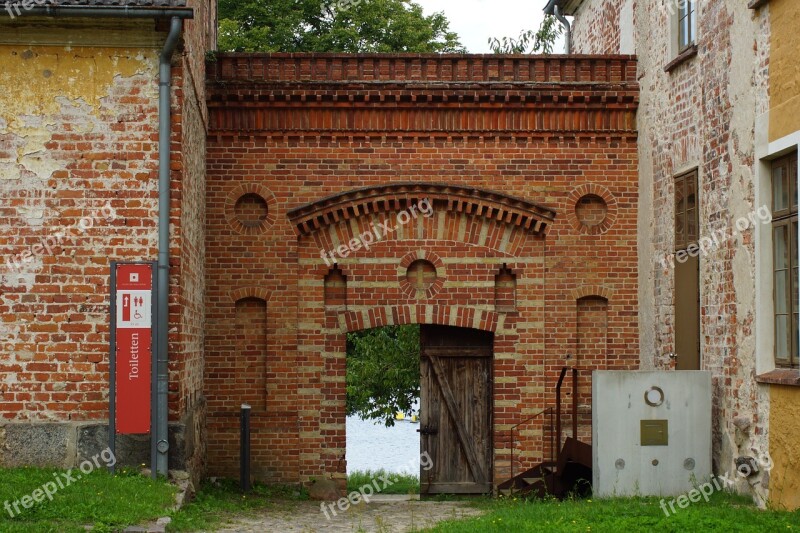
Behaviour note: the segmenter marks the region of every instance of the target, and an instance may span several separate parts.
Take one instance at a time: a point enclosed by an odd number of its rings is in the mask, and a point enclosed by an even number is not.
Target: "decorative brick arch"
[[[269,303],[271,295],[270,291],[262,287],[247,286],[245,287],[241,287],[234,290],[229,293],[231,301],[234,303],[246,298],[257,298]]]
[[[556,216],[556,210],[538,204],[496,192],[453,185],[430,183],[396,183],[381,186],[367,187],[333,195],[289,211],[288,216],[292,225],[299,236],[307,235],[328,225],[370,214],[403,210],[426,199],[439,208],[482,217],[522,228],[531,233],[544,235]]]
[[[369,233],[373,234],[375,243],[412,239],[423,240],[455,241],[488,248],[507,256],[515,256],[531,237],[543,240],[556,215],[555,210],[502,194],[475,188],[423,183],[401,183],[346,191],[290,210],[287,216],[297,236],[312,238],[321,250],[331,250]],[[413,212],[412,216],[407,216],[405,225],[400,220],[403,214]],[[393,230],[387,233],[380,228],[387,223]],[[420,215],[420,206],[429,213]]]
[[[581,285],[571,291],[571,299],[576,301],[583,298],[590,297],[601,297],[610,302],[612,300],[613,292],[611,289],[600,285]]]
[[[422,324],[435,324],[477,329],[493,332],[497,331],[502,322],[501,315],[493,311],[464,306],[449,306],[430,304],[423,305],[389,305],[381,307],[375,307],[363,312],[348,311],[339,313],[338,318],[339,331],[343,333],[381,327],[389,325]]]

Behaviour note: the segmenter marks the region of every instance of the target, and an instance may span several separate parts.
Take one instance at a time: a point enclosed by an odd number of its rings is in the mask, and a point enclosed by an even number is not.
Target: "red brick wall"
[[[621,25],[620,9],[633,9],[634,1],[625,5],[624,0],[589,0],[581,6],[573,21],[573,53],[611,54],[620,53]]]
[[[177,102],[173,107],[174,134],[173,139],[173,156],[172,239],[170,324],[174,331],[170,336],[170,385],[169,390],[170,422],[177,422],[184,431],[183,448],[179,455],[185,458],[186,466],[196,477],[204,472],[205,448],[205,411],[203,390],[205,317],[204,308],[205,274],[205,206],[207,114],[205,84],[205,58],[207,50],[216,48],[216,1],[198,0],[189,3],[194,10],[194,19],[185,21],[182,47],[173,69],[173,79]]]
[[[266,409],[254,414],[254,465],[257,476],[270,481],[306,481],[325,472],[344,475],[345,332],[393,323],[435,323],[477,327],[495,332],[494,387],[495,481],[509,474],[509,426],[551,404],[558,370],[578,352],[579,301],[586,296],[606,297],[607,349],[589,360],[602,368],[638,368],[636,233],[636,133],[632,126],[636,105],[635,63],[629,57],[562,59],[477,57],[473,56],[222,56],[210,66],[206,271],[207,285],[206,351],[209,359],[232,368],[248,356],[237,352],[237,310],[258,299],[266,303],[266,384],[258,386]],[[215,367],[206,366],[209,474],[230,475],[236,470],[238,403],[253,396],[251,372],[235,374],[232,387]],[[349,240],[374,222],[394,219],[412,200],[432,196],[434,216],[419,218],[375,245],[336,259],[346,282],[345,300],[331,292],[325,305],[325,280],[331,269],[319,254]],[[539,230],[515,226],[514,217],[497,214],[499,194],[535,202],[557,211],[554,221]],[[253,192],[263,197],[269,216],[260,225],[248,226],[236,221],[236,200]],[[405,267],[420,256],[436,265],[437,281],[427,292],[417,293],[407,283]],[[294,228],[288,212],[339,192],[348,196],[292,214],[293,220],[340,201],[342,209],[320,217],[323,226]],[[516,437],[518,467],[542,458],[540,427],[532,425]],[[496,307],[496,278],[505,267],[516,277],[515,308]],[[602,198],[608,212],[599,225],[582,214],[581,199],[589,194]],[[372,194],[380,200],[366,217],[361,196]],[[427,184],[442,184],[493,191],[463,193]],[[412,182],[405,192],[380,187]],[[575,81],[594,81],[591,90]]]
[[[6,66],[4,87],[28,87],[33,71],[42,77],[34,83],[36,109],[28,113],[23,102],[7,90],[0,102],[0,121],[10,126],[0,137],[0,169],[18,168],[17,174],[3,178],[0,242],[4,262],[65,227],[71,236],[17,268],[3,269],[0,281],[0,335],[0,418],[11,423],[52,421],[81,426],[90,421],[104,422],[108,417],[109,289],[110,260],[152,260],[157,257],[158,51],[150,43],[163,41],[165,27],[146,19],[114,26],[122,28],[110,38],[105,23],[63,21],[64,27],[42,27],[43,40],[67,42],[77,37],[87,47],[68,49],[58,46],[31,47],[24,43],[2,47]],[[170,317],[170,420],[192,427],[185,432],[194,442],[188,467],[198,472],[202,467],[202,450],[197,444],[201,418],[185,416],[202,400],[205,170],[205,54],[210,36],[197,34],[208,29],[204,21],[211,12],[197,2],[196,20],[185,27],[185,42],[173,59],[173,92]],[[29,164],[24,153],[25,139],[37,139],[30,130],[20,129],[5,117],[27,116],[32,124],[47,124],[39,134],[50,137],[37,157],[41,164]],[[63,456],[60,443],[41,442],[42,450],[53,444],[49,457]],[[77,230],[81,217],[95,217],[94,226],[84,231]],[[107,220],[97,215],[108,201],[112,216]],[[73,442],[76,428],[62,428]],[[79,80],[62,81],[63,70]],[[0,453],[0,464],[10,459]],[[49,69],[36,68],[41,60]]]

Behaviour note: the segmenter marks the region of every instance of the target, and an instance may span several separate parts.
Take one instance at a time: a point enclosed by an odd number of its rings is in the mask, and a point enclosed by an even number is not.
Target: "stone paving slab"
[[[287,502],[285,509],[278,506],[262,511],[258,514],[235,519],[213,531],[223,533],[310,532],[342,533],[357,532],[376,533],[393,532],[404,533],[430,527],[444,520],[467,518],[482,515],[483,511],[472,507],[466,502],[442,502],[409,500],[409,497],[385,498],[356,505],[342,513],[334,506],[336,517],[328,510],[329,520],[321,510],[319,502]]]

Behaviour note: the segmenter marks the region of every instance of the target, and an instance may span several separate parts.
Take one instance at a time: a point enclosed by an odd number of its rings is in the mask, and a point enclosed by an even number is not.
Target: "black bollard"
[[[251,491],[250,474],[250,422],[251,406],[247,404],[241,404],[240,427],[240,487],[243,493]]]

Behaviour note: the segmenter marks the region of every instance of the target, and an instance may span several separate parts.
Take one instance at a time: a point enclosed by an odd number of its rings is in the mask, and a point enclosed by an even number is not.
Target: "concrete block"
[[[696,482],[702,483],[709,480],[711,473],[711,415],[711,373],[706,371],[662,371],[648,372],[594,371],[592,384],[593,410],[592,428],[593,436],[593,494],[597,497],[628,496],[676,496],[691,490]],[[642,430],[643,420],[646,428],[656,428],[656,432]],[[661,437],[666,437],[666,444],[661,443]]]
[[[117,466],[132,466],[150,465],[150,434],[144,435],[118,435],[116,441],[116,450]],[[89,424],[78,427],[78,462],[97,456],[108,447],[108,424]],[[186,464],[185,451],[185,427],[181,424],[170,424],[169,429],[169,465],[170,469],[183,470]]]
[[[74,425],[64,423],[10,423],[0,428],[0,464],[6,467],[35,466],[44,467],[69,467],[69,459],[74,452]]]
[[[117,435],[115,455],[117,459],[117,466],[138,466],[150,464],[150,435]],[[97,456],[108,447],[108,424],[90,424],[79,426],[78,431],[77,458],[78,462]]]

